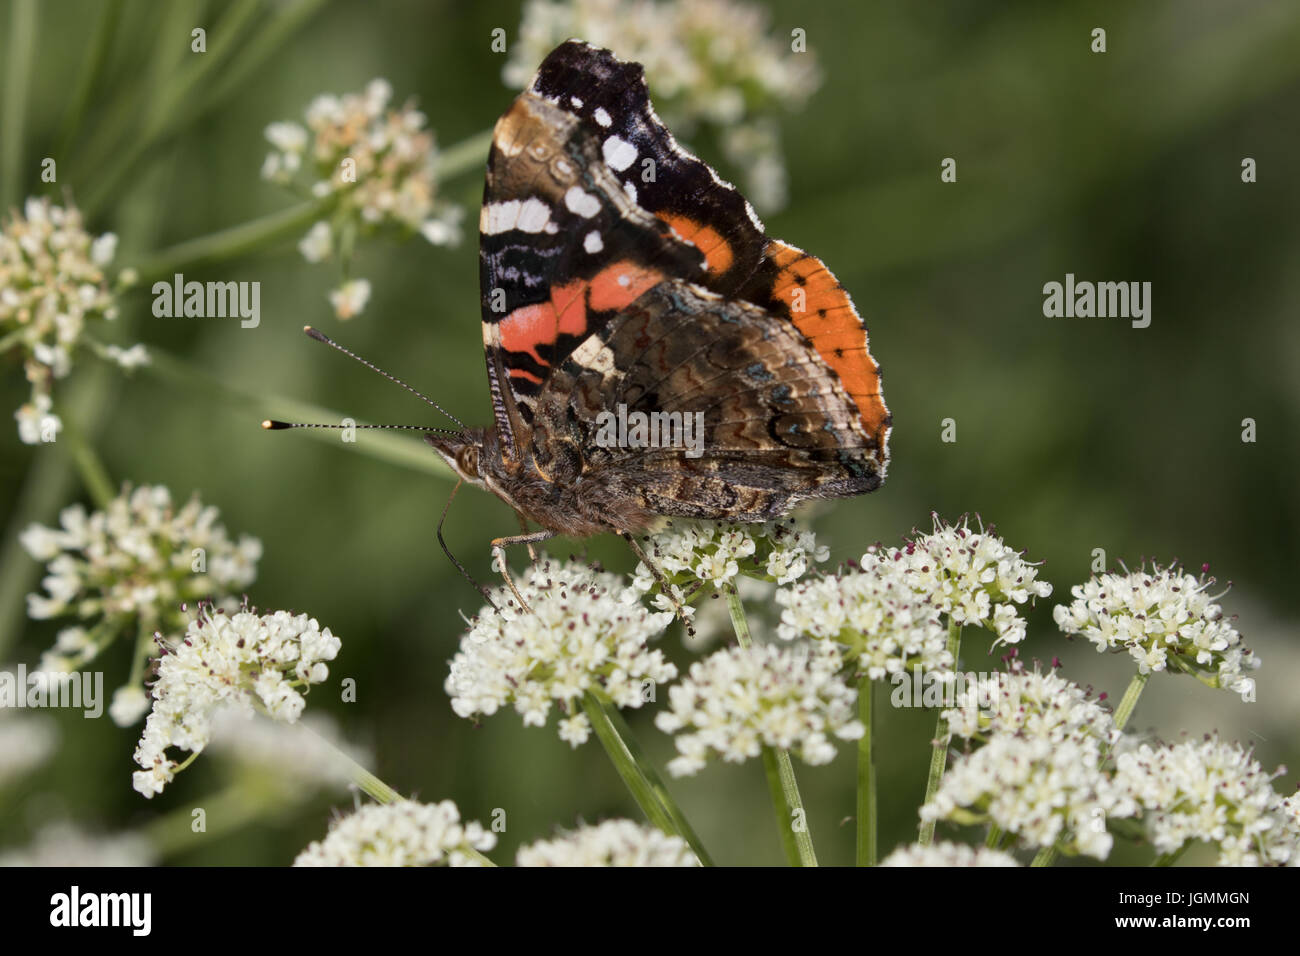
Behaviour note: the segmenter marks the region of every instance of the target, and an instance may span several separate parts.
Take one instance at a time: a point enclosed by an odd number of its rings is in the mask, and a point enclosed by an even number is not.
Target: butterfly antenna
[[[432,432],[450,435],[456,435],[461,434],[455,430],[421,425],[401,425],[363,424],[346,425],[341,424],[295,423],[269,419],[262,421],[261,428],[268,430],[280,430],[298,428],[338,429],[375,429],[398,430],[416,430],[426,433]]]
[[[463,483],[463,479],[457,481],[445,505],[436,530],[436,535],[438,542],[445,554],[470,584],[479,591],[487,602],[495,610],[499,610],[492,600],[489,590],[474,579],[450,550],[444,540],[442,530],[452,502]]]
[[[464,424],[423,393],[334,341],[312,326],[305,326],[304,331],[308,336],[331,347],[355,360],[416,396],[440,412],[462,429],[466,428]]]

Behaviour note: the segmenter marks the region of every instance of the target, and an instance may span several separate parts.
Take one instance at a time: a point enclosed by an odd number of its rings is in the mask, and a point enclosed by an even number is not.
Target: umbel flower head
[[[13,212],[0,228],[0,353],[18,349],[31,390],[31,399],[15,413],[20,439],[30,445],[54,439],[63,424],[53,411],[52,388],[54,380],[69,375],[73,354],[88,327],[115,319],[118,313],[115,293],[129,284],[132,275],[124,273],[116,290],[110,288],[106,271],[114,256],[118,239],[110,232],[94,238],[84,229],[80,212],[74,206],[60,207],[43,198],[28,198],[22,213]],[[140,345],[125,351],[113,346],[99,348],[105,356],[129,367],[147,360]]]
[[[1062,677],[1054,669],[1043,672],[1036,667],[1029,669],[1020,660],[1014,660],[1007,671],[991,675],[989,680],[965,686],[956,693],[955,706],[941,715],[954,735],[982,744],[997,733],[1044,739],[1054,743],[1088,738],[1110,746],[1117,742],[1121,733],[1114,725],[1113,715],[1091,696],[1089,691]]]
[[[991,822],[1029,847],[1059,846],[1065,853],[1079,853],[1105,860],[1114,842],[1106,826],[1106,819],[1133,816],[1137,805],[1110,782],[1101,769],[1101,742],[1087,735],[1055,741],[1046,736],[1026,736],[996,732],[980,749],[956,759],[932,800],[920,808],[922,820],[944,820],[964,824]]]
[[[261,616],[249,606],[231,615],[203,604],[182,640],[168,648],[158,664],[158,677],[152,688],[153,705],[134,756],[142,770],[133,775],[134,788],[148,798],[157,793],[210,742],[214,720],[222,709],[232,707],[246,714],[259,709],[275,720],[296,723],[305,706],[305,691],[328,678],[327,661],[333,660],[341,647],[339,639],[308,615],[279,611]],[[169,747],[192,751],[183,766],[167,755]]]
[[[386,80],[374,79],[362,93],[317,96],[306,109],[305,126],[290,122],[275,122],[266,127],[265,136],[273,147],[262,167],[263,178],[287,185],[296,185],[317,198],[338,194],[338,204],[329,220],[315,223],[298,246],[307,262],[317,262],[339,255],[346,275],[356,238],[386,232],[405,238],[417,231],[434,245],[450,245],[458,242],[461,208],[437,201],[436,179],[437,152],[432,131],[426,128],[426,116],[408,103],[400,108],[389,106],[393,91]],[[371,288],[364,279],[345,282],[330,298],[339,318],[349,318],[363,310]]]
[[[842,679],[843,660],[836,645],[816,643],[792,646],[766,644],[722,649],[693,664],[687,676],[669,689],[670,708],[656,715],[656,727],[674,736],[679,755],[667,765],[674,777],[693,774],[704,767],[710,752],[735,763],[760,755],[762,746],[788,750],[812,765],[828,764],[837,753],[831,739],[858,740],[865,730],[855,713],[856,691]]]
[[[676,678],[676,667],[648,645],[672,621],[672,612],[654,613],[626,595],[622,578],[575,564],[557,564],[546,561],[533,566],[517,586],[532,612],[515,608],[510,591],[499,587],[493,594],[494,607],[485,607],[471,623],[451,664],[445,687],[456,715],[469,718],[491,714],[511,704],[527,726],[544,726],[554,702],[568,715],[559,725],[560,737],[575,747],[588,739],[591,728],[580,701],[588,690],[607,696],[619,707],[637,707],[654,698],[653,687]]]
[[[451,800],[429,805],[404,799],[386,805],[368,804],[351,814],[332,821],[326,838],[308,845],[293,862],[295,867],[414,866],[481,866],[484,861],[473,851],[489,851],[495,846],[496,836],[476,822],[462,823],[458,808]]]
[[[1154,847],[1162,854],[1176,853],[1189,841],[1204,841],[1219,847],[1218,865],[1300,865],[1300,823],[1271,783],[1282,771],[1267,775],[1251,751],[1213,736],[1170,746],[1145,745],[1118,755],[1115,785],[1142,808],[1141,816]]]
[[[1153,566],[1151,570],[1097,576],[1071,590],[1075,600],[1069,605],[1059,605],[1053,610],[1057,626],[1068,635],[1083,635],[1101,651],[1125,648],[1138,664],[1140,673],[1171,671],[1191,674],[1207,685],[1239,693],[1246,701],[1254,700],[1255,682],[1245,674],[1261,665],[1260,659],[1242,645],[1241,637],[1216,600],[1206,592],[1215,580],[1204,576],[1198,579],[1177,568]]]
[[[734,583],[741,574],[758,580],[787,584],[799,579],[814,562],[825,561],[830,553],[826,546],[818,546],[812,531],[796,529],[792,519],[761,523],[739,523],[669,522],[663,530],[649,537],[645,545],[646,552],[673,588],[674,596],[680,604],[704,594],[713,594],[720,587]],[[663,594],[653,572],[643,562],[638,564],[633,581],[634,589],[644,593],[654,593],[655,606],[664,611],[672,606]]]
[[[254,579],[262,548],[258,539],[243,535],[235,542],[218,522],[218,509],[203,504],[196,495],[178,509],[165,486],[142,486],[133,490],[129,485],[101,511],[89,513],[79,504],[63,509],[57,529],[33,524],[21,534],[21,543],[34,559],[48,563],[42,592],[28,595],[28,613],[34,620],[70,616],[78,623],[60,632],[55,647],[43,656],[40,669],[58,672],[75,670],[90,661],[123,631],[175,635],[190,623],[181,608],[184,603],[205,599],[221,601],[237,597]],[[138,717],[124,697],[122,703],[115,699],[115,719]]]
[[[734,0],[527,0],[518,38],[502,73],[507,86],[525,88],[537,66],[556,45],[572,37],[581,37],[593,45],[610,49],[621,58],[643,64],[656,108],[674,132],[687,140],[704,131],[714,136],[730,163],[743,174],[746,194],[759,209],[776,210],[786,203],[786,174],[775,121],[780,112],[800,107],[821,82],[815,58],[794,39],[769,36],[769,16],[761,6]]]
[[[778,633],[785,641],[801,636],[836,642],[845,646],[845,658],[857,671],[877,680],[918,668],[930,673],[951,674],[954,664],[938,607],[926,594],[914,590],[895,562],[863,559],[864,570],[848,568],[833,576],[807,579],[777,592],[775,602],[783,608]]]
[[[882,561],[891,562],[915,591],[929,596],[958,626],[980,626],[997,633],[997,643],[1017,643],[1024,638],[1026,626],[1017,606],[1051,594],[1051,584],[1037,580],[1037,566],[1024,560],[1022,553],[1014,550],[993,533],[993,527],[972,529],[965,517],[957,525],[947,525],[935,515],[932,533],[914,533],[902,548],[869,550],[862,560],[863,569],[870,572]]]
[[[940,842],[927,846],[916,844],[899,847],[879,864],[883,867],[1019,867],[1019,862],[1012,856],[1004,852],[983,847],[973,847],[963,844]]]
[[[516,864],[521,867],[692,867],[701,864],[682,837],[666,834],[657,828],[625,820],[610,820],[594,826],[585,826],[550,840],[542,840],[521,848],[517,853]]]

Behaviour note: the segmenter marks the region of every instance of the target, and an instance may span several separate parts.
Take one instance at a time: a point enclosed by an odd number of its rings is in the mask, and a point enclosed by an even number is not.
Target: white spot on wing
[[[585,236],[583,244],[584,248],[588,253],[593,254],[601,252],[604,248],[602,239],[598,231],[592,231]]]
[[[565,203],[568,209],[580,216],[590,219],[600,211],[600,202],[596,197],[577,186],[573,186],[565,194]]]
[[[579,109],[583,107],[583,102],[580,98],[575,96],[570,96],[570,102],[573,107]]]
[[[535,233],[542,231],[550,220],[550,207],[544,202],[535,198],[529,198],[522,203],[515,228],[525,232]]]
[[[613,169],[620,172],[628,168],[635,160],[637,156],[636,148],[624,140],[616,136],[609,136],[603,144],[603,153],[606,163]]]
[[[601,126],[607,128],[611,126],[612,120],[608,112],[603,107],[599,107],[594,111],[593,115],[597,123]]]

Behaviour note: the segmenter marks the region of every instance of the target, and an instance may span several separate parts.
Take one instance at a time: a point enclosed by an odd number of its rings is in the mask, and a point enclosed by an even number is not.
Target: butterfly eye
[[[459,449],[456,455],[456,460],[458,468],[465,476],[473,478],[479,477],[478,464],[478,447],[473,445],[467,445]]]

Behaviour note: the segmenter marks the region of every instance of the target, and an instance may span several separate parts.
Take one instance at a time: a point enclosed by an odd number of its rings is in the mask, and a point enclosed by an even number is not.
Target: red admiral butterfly
[[[875,490],[885,477],[890,416],[881,396],[879,368],[868,351],[866,328],[843,287],[818,259],[768,235],[747,201],[703,162],[680,147],[652,110],[642,67],[573,39],[556,48],[495,127],[480,218],[482,327],[495,424],[425,435],[460,478],[492,492],[543,531],[494,541],[499,545],[615,531],[629,538],[663,516],[757,522],[782,516],[803,499],[847,497]],[[700,426],[694,448],[670,447],[643,440],[608,441],[607,424],[616,409],[620,418]]]
[[[890,416],[881,396],[879,368],[868,351],[866,329],[844,289],[819,260],[767,235],[749,203],[706,164],[680,147],[652,110],[641,65],[622,62],[609,52],[572,39],[553,51],[495,128],[480,219],[482,325],[495,425],[425,437],[462,479],[489,490],[546,532],[582,537],[606,531],[640,532],[660,516],[757,521],[780,517],[802,499],[847,497],[875,490],[885,476]],[[667,447],[625,447],[597,440],[602,413],[703,415],[702,453]]]

